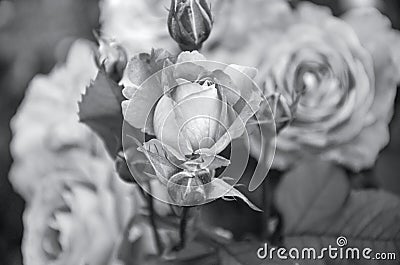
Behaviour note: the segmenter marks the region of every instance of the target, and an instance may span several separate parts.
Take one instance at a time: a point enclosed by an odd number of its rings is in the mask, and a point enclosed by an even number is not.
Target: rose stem
[[[186,206],[182,207],[182,211],[179,230],[180,241],[178,245],[173,249],[176,251],[178,251],[184,248],[186,243],[186,230],[188,218],[189,207],[184,207]]]
[[[265,178],[262,184],[262,211],[263,209],[261,220],[262,218],[262,232],[261,234],[262,238],[271,241],[273,236],[269,228],[270,223],[270,219],[272,212],[273,204],[274,190],[276,185],[275,184],[273,179],[271,178],[275,176],[270,176],[270,178]],[[276,135],[278,135],[284,127],[285,126],[277,126],[276,129]]]
[[[154,238],[156,243],[157,249],[158,254],[160,255],[162,254],[163,246],[161,241],[160,236],[158,232],[155,220],[155,212],[154,207],[153,198],[150,194],[151,194],[151,187],[150,183],[148,183],[149,195],[148,193],[146,197],[147,199],[150,215],[150,222],[152,227]]]
[[[272,202],[272,195],[271,197],[272,192],[272,188],[269,181],[266,178],[263,182],[262,187],[262,197],[263,195],[262,202],[262,210],[263,208],[262,217],[262,238],[265,239],[269,240],[270,236],[269,225],[269,218],[271,214]]]

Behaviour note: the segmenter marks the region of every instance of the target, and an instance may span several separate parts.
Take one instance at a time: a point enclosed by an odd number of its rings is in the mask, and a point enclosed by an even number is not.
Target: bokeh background
[[[0,0],[0,265],[22,265],[20,246],[23,232],[22,217],[25,202],[13,191],[8,179],[8,173],[12,160],[9,149],[9,145],[12,136],[9,125],[10,120],[15,113],[24,95],[26,88],[33,76],[40,73],[46,74],[57,64],[63,62],[69,47],[73,40],[79,38],[93,39],[92,31],[100,27],[98,20],[99,14],[99,0]],[[380,177],[376,178],[384,188],[400,195],[400,130],[400,97],[397,95],[395,115],[391,124],[391,142],[383,151],[374,169],[369,172],[363,172],[361,178],[370,173]],[[390,18],[395,28],[400,29],[400,0],[313,0],[313,2],[331,7],[335,15],[339,15],[352,7],[362,5],[374,5]],[[290,1],[295,5],[296,1]],[[30,172],[26,172],[27,178]]]

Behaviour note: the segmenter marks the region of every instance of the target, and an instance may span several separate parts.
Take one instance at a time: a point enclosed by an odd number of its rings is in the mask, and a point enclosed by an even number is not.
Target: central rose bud
[[[197,51],[180,53],[176,58],[161,50],[152,50],[151,54],[141,54],[131,59],[127,67],[123,93],[129,100],[122,102],[124,118],[129,125],[123,133],[126,141],[123,146],[140,146],[137,150],[143,153],[151,166],[147,175],[158,179],[167,189],[169,195],[168,202],[182,206],[191,206],[198,205],[225,195],[243,198],[252,208],[257,209],[238,191],[225,181],[214,177],[215,170],[229,165],[231,161],[219,155],[233,140],[239,138],[245,133],[247,121],[259,110],[263,96],[253,80],[257,73],[255,68],[237,65],[228,65],[208,60]],[[129,166],[139,159],[138,154],[126,158]],[[133,175],[139,184],[144,181],[139,178]],[[134,130],[130,126],[140,129],[140,135]]]
[[[261,92],[252,80],[258,71],[254,68],[236,65],[227,65],[206,60],[204,56],[197,52],[181,52],[176,59],[165,52],[153,51],[143,61],[143,56],[133,58],[128,64],[126,73],[129,81],[125,86],[123,93],[129,100],[123,102],[122,106],[125,120],[132,126],[157,139],[176,159],[182,161],[193,160],[204,161],[214,157],[225,149],[231,141],[243,135],[246,123],[259,109],[262,99]]]
[[[190,154],[199,149],[212,147],[215,143],[219,132],[224,130],[219,123],[222,106],[215,83],[211,80],[205,79],[193,83],[185,80],[178,80],[179,85],[169,94],[163,95],[156,106],[154,116],[154,127],[156,137],[177,150],[186,155]]]

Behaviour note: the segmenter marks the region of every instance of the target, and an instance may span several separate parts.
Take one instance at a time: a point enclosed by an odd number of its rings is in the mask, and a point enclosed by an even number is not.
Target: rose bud
[[[233,139],[240,137],[244,132],[246,123],[259,109],[262,98],[261,93],[252,81],[256,74],[256,69],[237,65],[225,65],[213,62],[205,62],[206,58],[196,51],[191,52],[182,52],[178,57],[175,65],[165,67],[159,72],[161,76],[154,75],[145,82],[130,96],[127,88],[123,92],[129,100],[122,103],[125,120],[135,128],[142,129],[149,134],[154,136],[173,153],[175,157],[182,161],[195,159],[199,157],[214,157],[225,149]],[[128,75],[132,76],[137,75],[138,71],[131,71],[132,67],[128,65]]]
[[[128,61],[127,57],[128,57],[126,52],[124,48],[117,42],[96,36],[98,40],[99,46],[95,54],[95,59],[96,63],[99,68],[103,68],[108,75],[111,79],[118,83],[121,79],[126,66]]]
[[[176,174],[170,178],[167,185],[167,189],[170,196],[173,201],[174,202],[181,206],[191,206],[200,204],[206,201],[207,198],[204,186],[207,183],[211,181],[209,169],[202,169],[195,172],[191,172],[183,171]]]
[[[208,37],[211,31],[212,25],[212,17],[210,9],[205,0],[172,0],[168,18],[168,28],[171,36],[179,45],[182,50],[187,51],[197,50],[201,48],[202,44]]]

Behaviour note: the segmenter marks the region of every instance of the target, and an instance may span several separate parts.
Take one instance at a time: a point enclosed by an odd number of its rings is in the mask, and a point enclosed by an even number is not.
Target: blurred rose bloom
[[[245,1],[241,0],[212,0],[211,3],[211,9],[213,16],[213,28],[209,38],[204,44],[201,52],[209,59],[227,63],[232,63],[251,66],[257,66],[261,58],[260,54],[256,50],[262,50],[267,51],[271,45],[274,45],[278,36],[286,29],[293,19],[291,8],[286,0],[249,0]]]
[[[98,265],[105,264],[117,264],[117,248],[122,240],[125,228],[129,221],[139,209],[136,186],[123,183],[114,172],[112,160],[96,158],[81,153],[75,160],[73,168],[48,172],[41,183],[37,185],[35,195],[24,213],[24,224],[25,230],[22,250],[23,252],[24,264],[31,265],[54,264],[94,264]],[[139,238],[139,233],[133,241]]]
[[[27,201],[32,195],[32,191],[42,177],[55,168],[67,166],[72,153],[65,151],[79,152],[79,150],[90,150],[96,153],[104,153],[101,142],[87,126],[78,122],[78,107],[77,103],[89,82],[96,74],[96,67],[89,43],[85,41],[77,41],[71,48],[65,64],[57,67],[48,75],[40,75],[34,78],[27,89],[26,95],[11,123],[13,138],[10,148],[14,161],[10,174],[10,179],[15,188]]]
[[[149,253],[155,253],[154,243],[149,238],[149,228],[141,222],[135,221],[142,203],[135,185],[124,184],[116,174],[113,161],[109,157],[100,138],[85,125],[78,121],[78,107],[77,103],[89,82],[97,72],[91,45],[88,41],[76,41],[71,48],[65,65],[56,67],[48,76],[39,76],[34,79],[27,90],[27,94],[11,124],[14,136],[11,146],[14,162],[10,175],[10,180],[15,188],[26,200],[27,208],[24,214],[24,227],[23,252],[24,264],[40,265],[47,264],[121,264],[119,260],[123,258],[128,247],[130,257],[138,258]],[[135,222],[134,226],[127,226],[130,221]]]
[[[398,59],[400,43],[398,33],[392,30],[388,19],[375,10],[355,11],[344,16],[344,21],[333,17],[328,9],[305,3],[294,12],[294,24],[276,40],[276,45],[264,52],[265,56],[260,67],[259,82],[263,85],[266,95],[279,92],[292,104],[297,104],[295,119],[290,126],[282,131],[278,136],[274,167],[285,169],[300,157],[310,155],[317,155],[325,159],[335,161],[355,171],[373,166],[379,152],[389,141],[388,124],[392,116],[397,84],[400,80]]]

